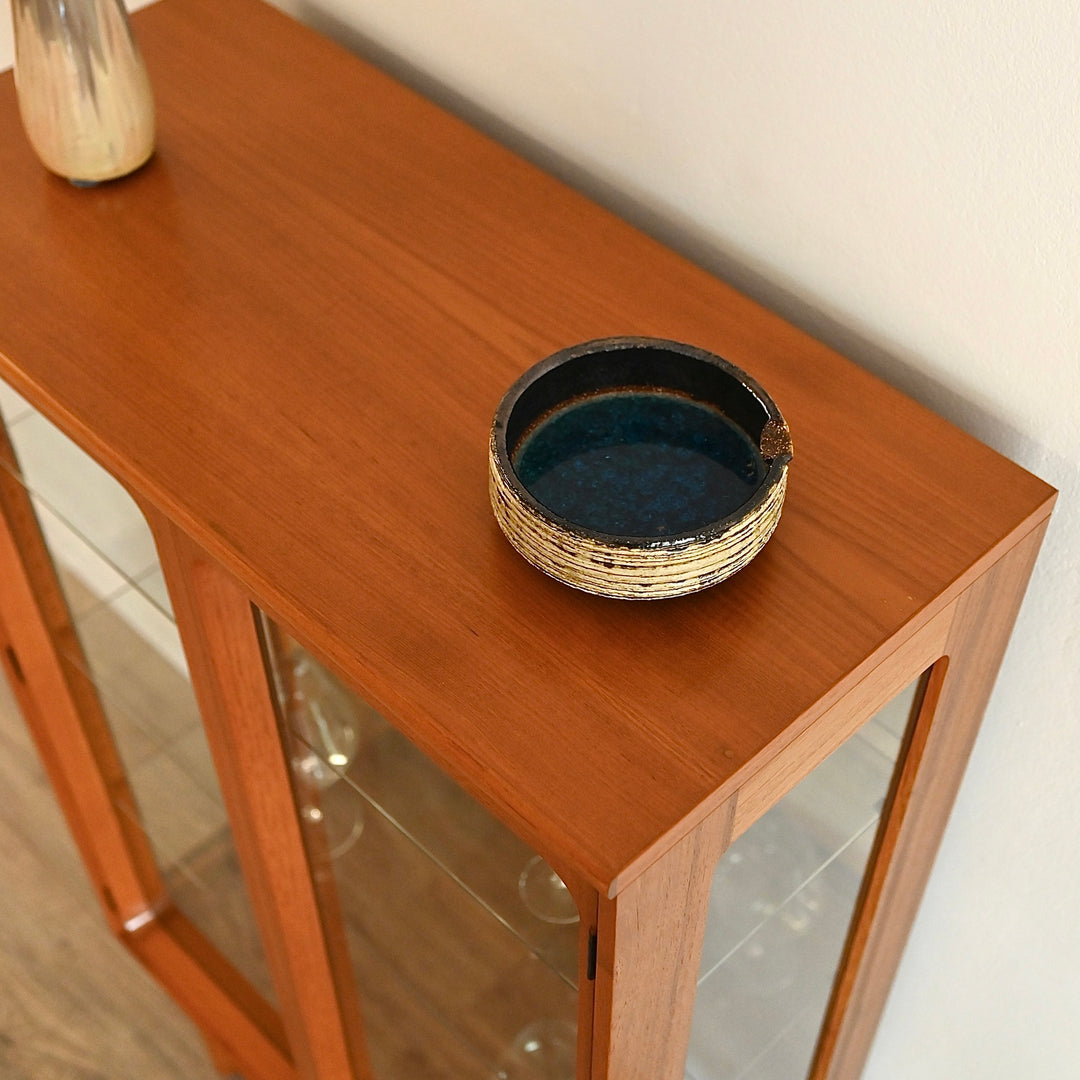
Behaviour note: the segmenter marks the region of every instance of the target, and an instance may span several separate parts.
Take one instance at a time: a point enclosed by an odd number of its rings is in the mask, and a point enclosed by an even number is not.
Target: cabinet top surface
[[[133,20],[156,91],[160,149],[146,169],[122,181],[83,191],[45,173],[21,134],[10,73],[0,83],[0,275],[0,374],[147,501],[165,511],[455,776],[546,852],[603,886],[737,774],[752,768],[967,582],[996,547],[1046,513],[1051,491],[1040,481],[409,90],[257,0],[162,0]],[[674,338],[714,350],[750,372],[770,391],[789,421],[796,449],[783,518],[764,554],[736,577],[696,597],[641,603],[591,598],[541,576],[512,551],[494,523],[486,492],[487,435],[502,393],[530,364],[571,343],[624,333]]]

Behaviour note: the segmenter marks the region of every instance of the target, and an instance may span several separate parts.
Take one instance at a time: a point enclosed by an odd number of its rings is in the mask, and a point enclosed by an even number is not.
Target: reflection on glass
[[[797,1080],[807,1075],[905,728],[916,697],[916,682],[881,711],[731,845],[714,873],[687,1064],[687,1080]]]
[[[294,736],[291,746],[291,761],[300,795],[300,813],[310,825],[321,828],[327,853],[331,859],[340,857],[357,841],[364,826],[364,806],[357,800],[334,800],[328,797],[330,790],[339,783],[359,750],[361,717],[337,682],[294,643],[287,645],[279,635],[278,646],[282,651],[277,667],[287,722]]]
[[[41,415],[31,410],[19,414],[8,430],[21,467],[22,477],[33,496],[52,556],[61,565],[74,571],[97,598],[104,598],[157,568],[157,557],[150,531],[133,499],[118,482],[87,456],[75,443]]]

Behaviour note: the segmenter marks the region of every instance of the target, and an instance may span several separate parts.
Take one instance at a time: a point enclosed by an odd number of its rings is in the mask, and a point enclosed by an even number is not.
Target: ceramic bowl
[[[489,492],[495,517],[510,542],[525,559],[554,578],[583,591],[609,597],[645,599],[685,595],[714,585],[746,566],[765,546],[780,518],[793,448],[787,426],[775,403],[754,379],[727,361],[700,348],[662,339],[621,337],[591,341],[562,350],[531,368],[508,390],[495,415],[489,446]]]

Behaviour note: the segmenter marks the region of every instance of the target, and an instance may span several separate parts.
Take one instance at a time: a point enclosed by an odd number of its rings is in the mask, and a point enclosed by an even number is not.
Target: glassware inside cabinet
[[[367,1047],[377,1080],[409,1080],[420,1075],[438,1080],[573,1080],[575,1073],[579,926],[565,905],[568,894],[552,870],[373,709],[310,656],[295,640],[266,620],[266,632],[282,720],[290,737],[295,796],[314,870],[334,892],[323,918],[339,918],[351,961]],[[549,894],[563,901],[554,911],[530,903],[521,880],[539,866]]]
[[[730,845],[714,874],[696,997],[686,1080],[803,1080],[808,1074],[906,727],[919,696],[920,679],[906,688]]]

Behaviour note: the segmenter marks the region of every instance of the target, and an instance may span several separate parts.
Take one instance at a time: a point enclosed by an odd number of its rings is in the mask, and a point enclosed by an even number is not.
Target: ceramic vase
[[[91,184],[129,174],[147,161],[153,151],[155,135],[154,103],[150,83],[122,0],[11,0],[15,48],[15,76],[21,120],[31,145],[47,169],[78,184]]]

